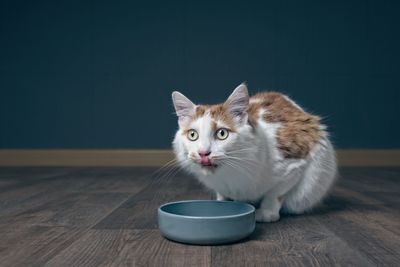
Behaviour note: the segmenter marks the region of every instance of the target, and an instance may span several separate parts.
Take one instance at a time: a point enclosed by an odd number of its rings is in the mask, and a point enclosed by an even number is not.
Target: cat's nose
[[[198,153],[202,159],[203,158],[209,156],[211,153],[211,151],[207,151],[209,150],[205,151],[199,151]]]

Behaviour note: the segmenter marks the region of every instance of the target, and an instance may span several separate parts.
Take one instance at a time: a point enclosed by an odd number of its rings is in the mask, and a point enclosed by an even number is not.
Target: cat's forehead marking
[[[211,123],[211,128],[214,133],[217,129],[218,125],[216,121],[214,120],[212,120]]]
[[[197,106],[196,107],[196,111],[195,116],[194,118],[196,119],[200,117],[204,116],[205,113],[207,108],[205,105],[199,105]]]
[[[182,135],[187,135],[188,131],[193,127],[199,130],[202,130],[210,128],[213,133],[217,131],[220,128],[229,128],[229,130],[234,131],[235,131],[235,129],[226,124],[224,121],[219,120],[212,118],[209,111],[205,111],[204,115],[193,120],[182,130]]]
[[[229,111],[225,104],[219,104],[215,105],[196,105],[195,113],[187,123],[182,132],[182,134],[186,134],[192,125],[196,124],[200,121],[203,126],[206,121],[207,126],[211,128],[214,132],[220,127],[224,127],[228,128],[232,131],[236,131],[236,126],[235,121],[233,115]],[[208,120],[204,121],[201,119],[206,119]]]
[[[221,122],[232,130],[235,130],[236,127],[234,118],[230,112],[229,111],[226,105],[222,104],[219,104],[215,105],[198,105],[196,108],[196,112],[194,117],[193,120],[195,120],[208,114],[212,117],[212,122],[211,127],[216,129],[217,127],[218,122]]]
[[[198,131],[209,131],[209,129],[214,121],[210,114],[207,110],[203,110],[196,115],[196,114],[191,117],[191,118],[183,128],[182,134],[187,134],[187,132],[191,129],[195,129]]]

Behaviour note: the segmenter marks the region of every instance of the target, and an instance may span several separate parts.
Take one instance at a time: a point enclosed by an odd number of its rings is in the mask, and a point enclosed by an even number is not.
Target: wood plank
[[[100,193],[102,192],[107,193],[116,192],[133,194],[143,189],[151,180],[146,178],[146,174],[153,171],[155,169],[143,168],[69,168],[70,171],[53,177],[45,174],[41,176],[39,171],[34,172],[33,179],[29,174],[29,169],[27,169],[28,173],[20,172],[21,176],[16,184],[0,190],[0,215],[2,215],[20,212],[52,202],[71,193],[84,192]],[[4,170],[0,167],[0,173]]]
[[[398,249],[400,246],[400,240],[399,236],[374,223],[372,223],[361,214],[349,212],[348,213],[339,215],[328,213],[318,219],[329,229],[338,237],[346,242],[350,247],[358,250],[370,261],[376,266],[397,266],[400,262],[400,253]],[[374,218],[379,220],[379,217]]]
[[[77,228],[61,227],[35,226],[9,224],[9,225],[0,225],[0,265],[13,267],[22,266],[43,266],[48,261],[60,252],[65,249],[81,236],[82,230]]]
[[[18,223],[52,226],[89,226],[96,222],[114,209],[131,196],[132,193],[84,191],[79,192],[77,189],[81,189],[97,178],[92,176],[86,177],[77,171],[63,175],[54,177],[39,179],[29,180],[24,184],[17,188],[0,194],[0,224],[20,224]],[[96,182],[102,184],[98,181]]]
[[[161,236],[157,230],[104,230],[91,230],[71,245],[48,262],[45,266],[149,266],[210,266],[210,248],[205,246],[195,246],[185,245],[168,241]]]
[[[33,207],[36,204],[51,201],[59,197],[69,186],[65,179],[67,177],[73,173],[77,169],[71,169],[68,171],[59,172],[55,175],[51,175],[39,172],[34,172],[31,176],[29,170],[25,170],[19,173],[19,178],[13,178],[16,182],[13,184],[0,189],[0,214],[1,216]],[[0,173],[3,173],[3,168],[0,168]],[[50,169],[48,173],[53,173]],[[5,180],[4,176],[0,180]]]
[[[122,149],[116,150],[111,149],[107,150],[92,149],[94,150],[70,149],[0,149],[0,166],[95,166],[126,166],[130,167],[137,166],[161,166],[174,158],[173,154],[171,150],[126,150]],[[400,166],[400,150],[354,150],[338,149],[337,152],[338,161],[341,166]]]
[[[325,202],[325,207],[320,208],[320,212],[316,212],[312,214],[322,224],[333,232],[337,236],[346,242],[349,246],[358,250],[375,265],[384,265],[393,266],[400,263],[400,251],[396,248],[400,247],[400,220],[399,205],[394,209],[389,209],[383,206],[379,200],[372,198],[367,194],[363,194],[347,189],[336,188],[332,193],[332,197]],[[334,208],[329,207],[332,204]]]
[[[63,167],[0,167],[0,184],[4,184],[0,188],[0,192],[9,191],[16,188],[25,187],[30,184],[38,183],[38,180],[51,179],[55,177],[61,176],[75,172],[79,168]]]
[[[396,213],[400,212],[399,207],[400,207],[399,202],[400,183],[398,182],[400,178],[400,168],[387,168],[378,170],[375,168],[353,168],[342,168],[340,172],[342,177],[338,180],[338,186],[341,188],[347,188],[356,194],[366,196],[363,198],[374,199],[378,201],[381,209],[389,208],[392,213]]]
[[[32,179],[37,178],[41,178],[61,175],[70,172],[77,168],[65,167],[43,167],[39,166],[23,167],[22,166],[16,167],[2,166],[0,169],[0,179],[18,179],[18,180],[27,178]]]
[[[353,190],[377,191],[394,192],[400,192],[400,168],[395,167],[387,168],[389,167],[381,168],[361,167],[357,168],[343,167],[339,171],[339,177],[338,181],[340,185],[340,183],[347,184]]]
[[[125,192],[134,194],[142,189],[153,181],[151,174],[155,172],[158,168],[150,167],[94,167],[92,168],[87,168],[76,174],[77,179],[85,182],[80,186],[75,188],[73,191],[86,192]]]
[[[373,266],[372,263],[356,250],[350,247],[343,241],[312,217],[304,216],[294,216],[290,217],[283,217],[279,222],[267,224],[258,224],[255,233],[244,242],[231,245],[217,246],[212,248],[212,266]]]
[[[0,217],[0,225],[15,224],[23,224],[49,226],[66,226],[87,227],[92,225],[116,208],[123,202],[128,199],[130,194],[126,193],[67,193],[63,194],[59,194],[59,197],[52,197],[46,200],[42,200],[24,209]]]
[[[140,177],[149,172],[148,168],[144,169],[120,168],[107,168],[83,169],[69,168],[69,171],[55,172],[53,168],[49,168],[48,172],[42,168],[26,168],[13,171],[0,168],[0,180],[12,178],[18,181],[17,185],[12,186],[0,192],[0,234],[1,238],[0,245],[1,266],[41,266],[56,254],[67,247],[93,225],[117,207],[131,195],[140,190],[150,182]],[[111,188],[110,192],[106,191],[107,186]],[[114,182],[113,177],[115,177],[118,182]],[[128,187],[131,184],[133,188]]]
[[[94,227],[97,229],[157,229],[157,210],[160,205],[168,202],[191,199],[211,199],[213,194],[205,189],[202,185],[193,178],[185,174],[177,174],[177,176],[167,178],[161,177],[155,180],[143,190],[130,198]]]

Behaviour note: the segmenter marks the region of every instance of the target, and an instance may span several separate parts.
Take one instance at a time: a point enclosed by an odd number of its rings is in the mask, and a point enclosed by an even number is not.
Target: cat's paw
[[[219,193],[216,193],[216,197],[217,201],[227,201],[230,199],[225,197]]]
[[[279,220],[280,219],[280,215],[279,212],[273,212],[268,210],[258,209],[257,209],[255,214],[255,218],[257,222],[274,222]]]

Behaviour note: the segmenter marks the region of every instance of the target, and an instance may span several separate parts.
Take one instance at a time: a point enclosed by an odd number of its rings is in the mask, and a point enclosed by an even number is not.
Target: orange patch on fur
[[[284,97],[282,94],[274,92],[270,92],[268,93],[259,93],[252,97],[251,100],[248,111],[250,124],[256,126],[259,114],[258,113],[261,108],[265,109],[266,111],[263,115],[263,119],[267,122],[281,123],[281,127],[277,130],[277,141],[278,147],[285,158],[303,158],[307,157],[314,146],[323,135],[323,131],[321,129],[320,118],[310,114],[300,109]]]
[[[216,121],[213,120],[211,123],[211,128],[214,133],[216,131],[218,126]]]
[[[217,130],[217,126],[216,121],[222,121],[231,131],[235,131],[235,123],[233,115],[229,112],[228,108],[223,104],[218,104],[214,105],[197,105],[195,115],[191,118],[191,122],[203,116],[208,112],[213,120],[211,127],[215,130]]]
[[[207,111],[207,106],[205,105],[199,105],[198,107],[197,105],[195,112],[194,116],[193,116],[187,121],[187,125],[188,125],[192,122],[205,115],[206,109]],[[182,135],[187,135],[187,134],[190,129],[191,128],[183,128],[182,131]]]
[[[203,105],[200,105],[196,107],[195,119],[196,118],[198,118],[204,116],[205,112],[206,112],[207,106]]]
[[[184,128],[186,129],[182,129],[181,133],[183,136],[187,136],[188,135],[188,131],[191,129],[187,128]]]
[[[233,115],[230,113],[226,105],[224,104],[220,104],[216,105],[212,105],[209,110],[212,118],[217,121],[219,120],[223,122],[231,131],[235,131],[235,123]]]

